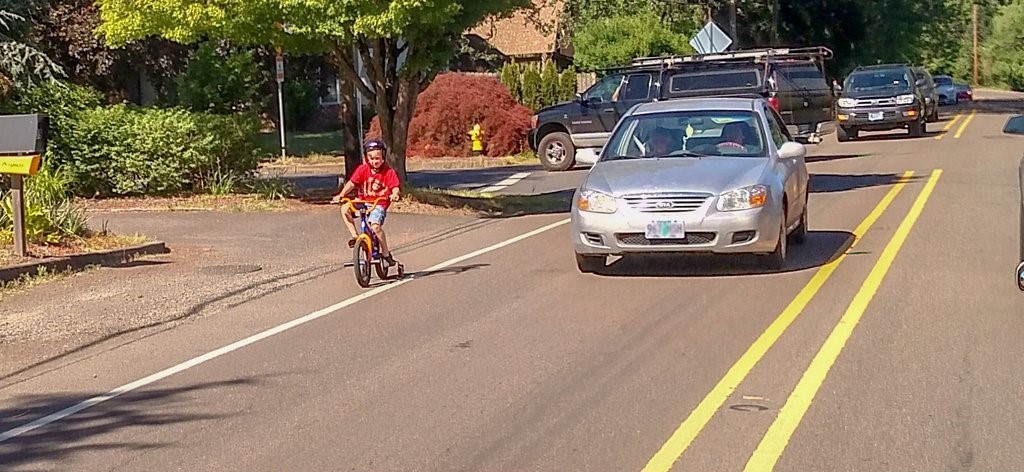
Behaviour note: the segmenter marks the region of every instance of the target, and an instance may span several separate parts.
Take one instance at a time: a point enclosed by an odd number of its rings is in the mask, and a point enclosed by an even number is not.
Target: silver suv
[[[572,241],[580,271],[593,272],[605,267],[606,256],[658,252],[736,254],[763,254],[769,266],[777,270],[784,267],[789,239],[802,243],[807,232],[808,173],[805,162],[806,148],[792,138],[778,113],[764,98],[699,98],[671,100],[638,105],[629,110],[615,127],[596,164],[575,193],[571,213]]]

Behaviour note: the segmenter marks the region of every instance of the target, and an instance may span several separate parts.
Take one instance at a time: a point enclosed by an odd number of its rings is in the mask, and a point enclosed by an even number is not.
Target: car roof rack
[[[632,59],[631,67],[668,67],[679,64],[718,62],[734,61],[739,62],[765,62],[772,60],[829,59],[833,58],[833,51],[825,46],[817,46],[813,47],[789,48],[771,48],[742,50],[719,53],[711,53],[707,54],[643,57]]]

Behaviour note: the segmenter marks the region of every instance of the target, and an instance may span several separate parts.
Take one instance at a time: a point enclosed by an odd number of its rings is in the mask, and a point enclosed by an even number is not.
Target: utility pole
[[[978,62],[978,6],[975,2],[972,6],[973,26],[973,86],[977,87],[979,83]]]
[[[773,17],[772,24],[772,46],[776,48],[779,44],[779,40],[778,31],[780,14],[779,10],[780,6],[779,4],[779,0],[774,0],[773,2],[772,13]]]
[[[739,43],[737,27],[737,0],[730,0],[729,13],[729,21],[731,36],[732,34],[733,46],[737,49],[739,49]]]

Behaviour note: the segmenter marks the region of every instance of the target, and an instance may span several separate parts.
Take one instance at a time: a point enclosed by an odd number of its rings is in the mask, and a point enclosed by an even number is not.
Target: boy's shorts
[[[367,215],[367,222],[371,224],[376,224],[383,225],[386,218],[386,210],[382,207],[378,205],[373,208]]]

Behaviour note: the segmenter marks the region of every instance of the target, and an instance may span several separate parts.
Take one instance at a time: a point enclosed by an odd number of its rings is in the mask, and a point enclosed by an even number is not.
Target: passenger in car
[[[657,127],[651,131],[648,141],[648,156],[666,156],[679,149],[673,145],[675,140],[672,131],[663,127]]]

